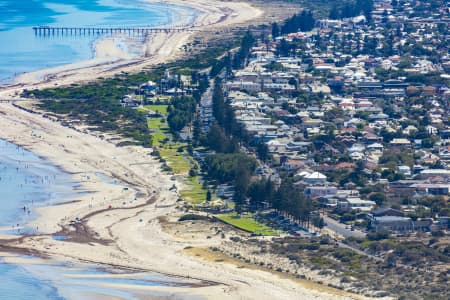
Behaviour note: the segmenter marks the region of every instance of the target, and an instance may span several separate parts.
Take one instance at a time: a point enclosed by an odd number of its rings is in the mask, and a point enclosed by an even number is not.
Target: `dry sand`
[[[237,268],[234,264],[214,263],[192,257],[183,250],[189,246],[209,246],[212,242],[205,236],[194,241],[178,238],[164,231],[159,221],[162,216],[169,216],[179,212],[176,191],[169,191],[175,182],[167,175],[162,173],[159,162],[155,161],[149,154],[151,150],[138,147],[117,147],[114,142],[65,127],[38,114],[33,114],[19,109],[10,104],[2,103],[0,107],[0,137],[23,147],[45,158],[73,175],[74,179],[82,183],[83,189],[92,193],[73,199],[66,204],[39,209],[40,217],[31,225],[38,227],[42,235],[29,236],[10,242],[3,240],[1,244],[64,260],[86,261],[118,266],[125,266],[211,281],[212,286],[191,288],[171,287],[170,292],[203,296],[209,299],[358,299],[363,298],[345,294],[339,295],[306,287],[295,282],[261,270]],[[3,97],[11,96],[20,89],[50,86],[89,80],[123,70],[130,71],[173,58],[180,54],[179,48],[191,37],[188,33],[155,34],[148,41],[145,52],[146,57],[130,61],[125,53],[116,47],[112,40],[105,40],[97,44],[97,57],[90,61],[33,73],[20,77],[18,85],[1,90]],[[262,11],[242,2],[229,2],[200,0],[194,1],[175,0],[170,2],[193,7],[202,12],[194,22],[197,27],[225,26],[248,21],[261,15]],[[63,233],[69,237],[69,241],[55,241],[49,235]],[[96,173],[101,173],[117,180],[119,184],[104,182]],[[82,220],[74,225],[73,221],[77,218]],[[166,290],[152,286],[151,290]],[[136,291],[136,295],[141,294],[146,291]]]

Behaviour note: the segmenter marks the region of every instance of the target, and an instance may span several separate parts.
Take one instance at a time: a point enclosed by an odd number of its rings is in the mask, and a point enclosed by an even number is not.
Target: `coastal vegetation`
[[[151,146],[151,141],[145,113],[135,110],[125,109],[118,100],[112,100],[101,98],[94,100],[44,100],[38,103],[38,107],[46,111],[56,114],[65,116],[71,120],[76,120],[87,125],[92,129],[100,131],[114,131],[126,138],[132,143],[138,144],[147,147]]]
[[[353,245],[364,244],[364,248],[378,249],[375,256],[370,256],[359,253],[350,248],[339,247],[328,235],[316,238],[309,238],[291,237],[275,238],[271,241],[257,239],[235,240],[233,248],[214,248],[212,249],[243,261],[251,261],[253,264],[299,278],[311,279],[312,274],[303,270],[308,269],[314,271],[314,280],[319,283],[328,282],[329,286],[345,290],[350,289],[363,291],[366,296],[382,297],[394,294],[398,299],[446,299],[446,284],[448,275],[438,270],[447,262],[448,258],[436,253],[431,254],[434,250],[427,250],[423,243],[404,243],[400,241],[390,240],[380,241],[354,240],[347,241]],[[428,268],[432,263],[436,267],[433,269]],[[240,252],[233,250],[241,248]],[[433,261],[439,257],[438,261]],[[423,250],[426,254],[422,255]]]

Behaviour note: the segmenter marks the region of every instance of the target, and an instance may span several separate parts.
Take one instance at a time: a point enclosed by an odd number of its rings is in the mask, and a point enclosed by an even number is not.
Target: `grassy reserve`
[[[203,188],[197,176],[187,177],[189,171],[196,163],[193,158],[189,156],[186,150],[187,143],[164,143],[171,138],[171,135],[168,124],[164,121],[164,117],[153,117],[148,120],[148,126],[152,139],[152,145],[159,148],[159,152],[161,156],[172,170],[174,174],[186,176],[185,189],[181,190],[180,193],[181,197],[191,204],[196,205],[205,201],[206,199],[207,190]],[[153,111],[166,116],[168,105],[146,105],[139,110],[143,111]]]
[[[194,205],[200,204],[206,200],[207,190],[203,188],[202,184],[199,182],[199,178],[196,176],[192,176],[194,177],[189,177],[185,182],[186,188],[180,192],[181,197],[190,203]]]
[[[156,113],[163,114],[163,115],[167,115],[167,110],[169,105],[153,104],[155,105],[146,105],[145,104],[144,109],[152,111]]]
[[[236,214],[238,213],[233,212],[233,213],[224,214],[220,214],[216,215],[218,219],[226,223],[235,227],[251,233],[269,236],[277,235],[277,232],[262,224],[256,221],[251,213],[245,213],[240,216]]]

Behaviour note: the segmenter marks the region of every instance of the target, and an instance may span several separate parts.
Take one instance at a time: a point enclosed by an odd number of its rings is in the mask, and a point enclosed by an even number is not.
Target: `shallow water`
[[[16,265],[3,263],[0,259],[0,278],[1,282],[0,287],[0,300],[8,300],[12,299],[23,300],[34,299],[32,300],[63,299],[59,295],[57,289],[44,280],[38,279],[21,267]]]
[[[80,263],[74,264],[63,263],[56,261],[46,261],[38,258],[22,257],[31,263],[17,265],[5,263],[0,260],[0,300],[6,299],[29,300],[54,299],[98,299],[102,296],[115,297],[114,299],[139,299],[134,294],[139,288],[155,286],[178,286],[188,287],[190,283],[182,279],[169,277],[154,273],[135,273],[111,268],[107,266]],[[145,292],[147,298],[151,296],[158,297],[169,296],[165,293],[150,291]],[[175,287],[172,295],[176,295]],[[183,297],[187,299],[195,299],[191,297]],[[129,288],[121,287],[125,285]]]
[[[69,174],[67,174],[30,152],[22,148],[8,142],[0,140],[0,225],[1,231],[11,233],[36,232],[35,228],[21,228],[35,216],[34,211],[39,206],[54,204],[58,202],[62,202],[64,199],[77,193],[74,189],[75,183]]]
[[[39,0],[0,0],[0,41],[2,45],[0,49],[0,84],[10,83],[15,76],[27,72],[89,59],[94,55],[92,45],[99,36],[73,36],[69,35],[48,37],[35,35],[32,29],[33,26],[64,26],[81,27],[85,26],[114,27],[153,27],[171,23],[180,19],[179,11],[182,10],[191,16],[195,13],[189,9],[160,3],[156,4],[149,4],[144,1],[132,0],[50,0],[43,1]]]

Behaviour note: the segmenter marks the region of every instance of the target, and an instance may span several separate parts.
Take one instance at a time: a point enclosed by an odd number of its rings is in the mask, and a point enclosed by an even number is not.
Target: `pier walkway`
[[[176,32],[190,32],[199,31],[198,29],[190,28],[150,28],[114,27],[61,27],[41,26],[32,28],[36,36],[47,36],[70,35],[102,35],[109,34],[111,35],[116,34],[139,35],[146,35],[152,33],[156,33],[161,32],[165,33]]]

